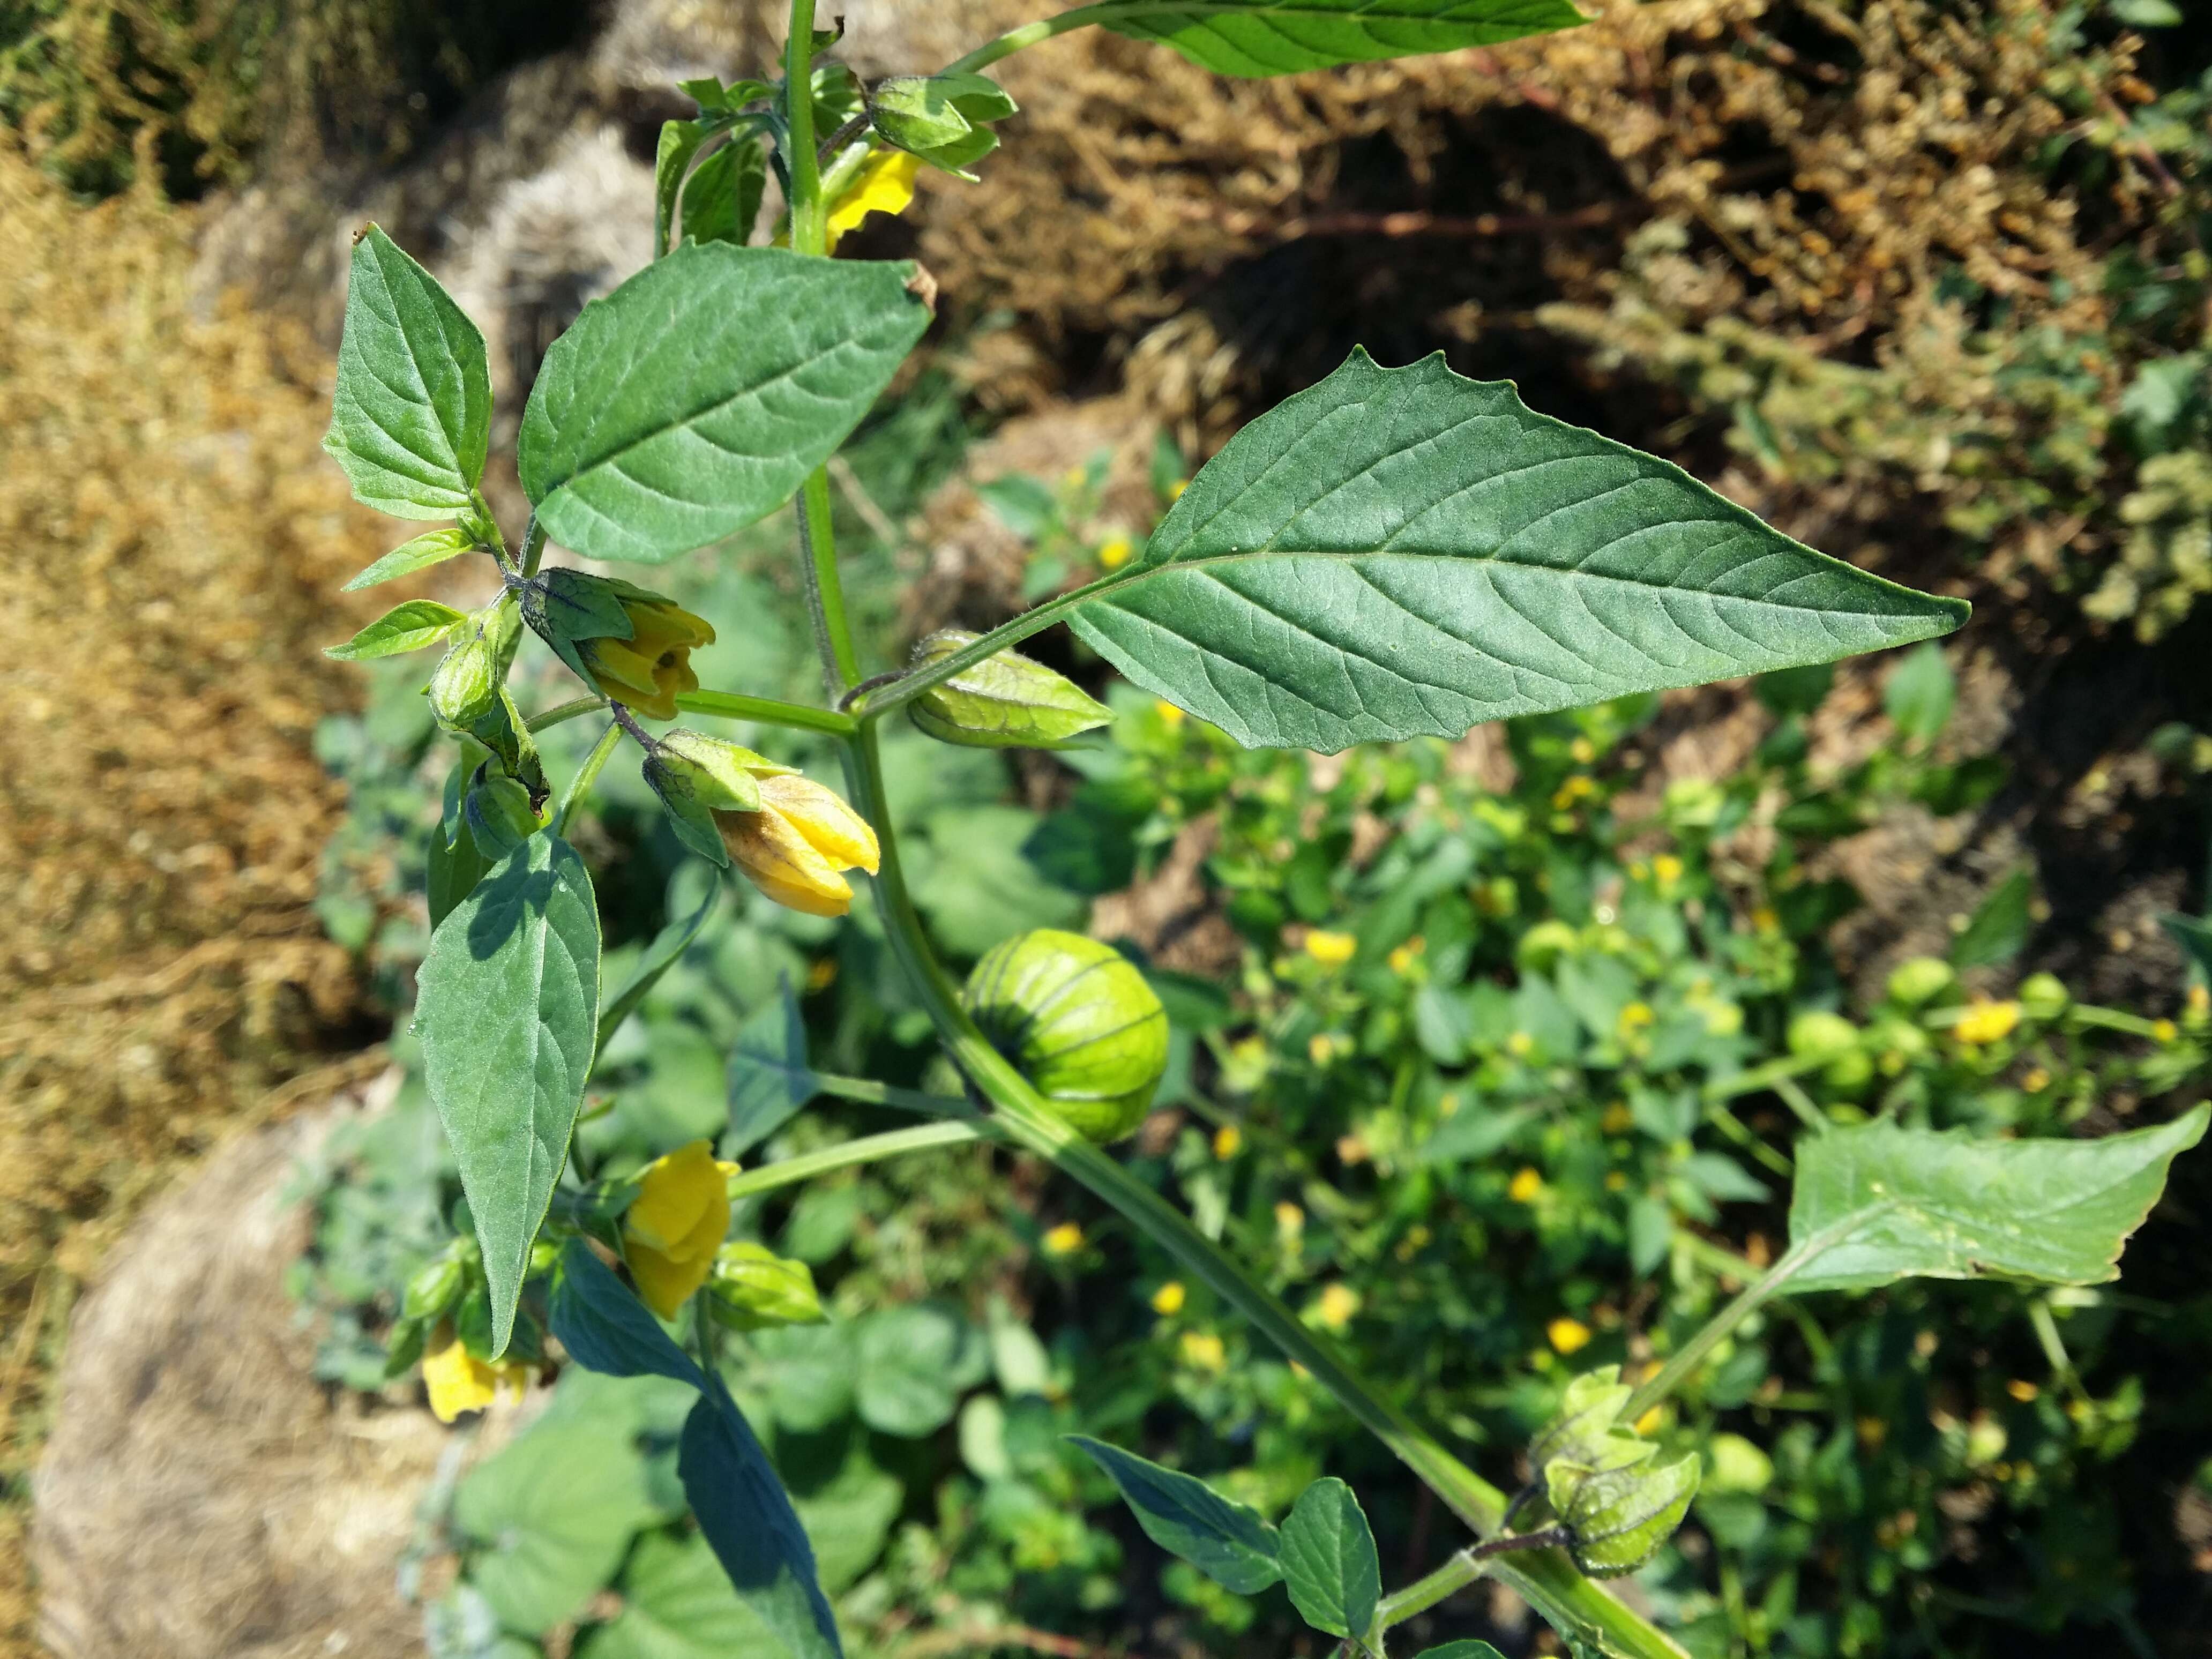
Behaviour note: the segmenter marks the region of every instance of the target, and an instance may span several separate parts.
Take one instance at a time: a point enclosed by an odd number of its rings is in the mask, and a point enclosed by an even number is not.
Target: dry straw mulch
[[[349,695],[345,677],[315,648],[350,631],[368,608],[331,596],[385,542],[315,448],[325,422],[326,354],[292,327],[237,312],[195,316],[188,294],[191,216],[141,195],[82,209],[0,144],[0,1652],[28,1651],[30,1614],[20,1535],[23,1478],[46,1425],[47,1380],[72,1297],[141,1198],[239,1117],[282,1106],[294,1079],[306,1095],[355,1004],[347,957],[324,939],[311,908],[323,843],[341,797],[311,752],[314,724]]]

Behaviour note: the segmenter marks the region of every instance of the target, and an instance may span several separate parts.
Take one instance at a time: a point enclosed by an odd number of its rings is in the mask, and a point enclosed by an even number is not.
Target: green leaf
[[[853,430],[927,326],[932,313],[913,290],[913,264],[816,260],[786,251],[714,243],[682,246],[589,306],[545,356],[518,440],[520,478],[553,540],[589,557],[660,562],[725,538],[780,507]]]
[[[1000,653],[933,686],[908,705],[909,717],[922,732],[943,741],[967,747],[1062,747],[1077,736],[1112,721],[1112,712],[1066,678],[1029,658],[1010,650]],[[939,629],[916,644],[910,665],[921,669],[963,648],[978,637],[964,629]]]
[[[1505,1659],[1495,1647],[1485,1641],[1467,1639],[1451,1642],[1434,1648],[1425,1650],[1415,1659]]]
[[[1332,1477],[1316,1481],[1302,1493],[1283,1525],[1280,1535],[1280,1570],[1293,1604],[1310,1626],[1340,1638],[1364,1637],[1372,1625],[1380,1593],[1380,1566],[1376,1545],[1364,1513],[1349,1486]]]
[[[416,573],[473,550],[477,544],[473,533],[463,528],[449,527],[425,532],[380,557],[345,585],[342,591],[354,592]]]
[[[740,132],[700,162],[683,185],[676,233],[682,239],[702,243],[719,241],[743,246],[751,235],[764,196],[769,167],[765,148],[757,133]]]
[[[708,1376],[708,1389],[686,1420],[678,1455],[679,1477],[700,1527],[741,1600],[771,1632],[790,1659],[842,1659],[842,1650],[834,1618],[818,1582],[811,1546],[787,1493],[756,1437],[717,1376]]]
[[[651,1374],[703,1389],[705,1378],[698,1366],[671,1337],[641,1300],[625,1286],[581,1238],[571,1238],[563,1249],[551,1302],[551,1328],[576,1364],[592,1371],[620,1378]]]
[[[1905,654],[1890,672],[1883,688],[1884,708],[1899,734],[1911,744],[1923,748],[1936,741],[1949,721],[1955,702],[1955,680],[1941,647],[1932,641]]]
[[[592,1633],[580,1650],[584,1659],[726,1659],[732,1655],[774,1655],[775,1636],[736,1595],[706,1539],[653,1533],[641,1540],[622,1577],[622,1610],[612,1621]]]
[[[465,792],[473,767],[465,761],[453,767],[446,783],[444,808],[440,824],[431,837],[427,862],[427,899],[429,923],[434,931],[477,885],[493,862],[476,847],[465,815]]]
[[[1952,944],[1951,961],[1960,969],[2000,964],[2016,957],[2026,945],[2033,927],[2033,877],[2025,866],[2008,874],[1981,902]]]
[[[2094,1139],[1987,1140],[1878,1122],[1801,1139],[1790,1224],[1793,1249],[1829,1240],[1790,1282],[1792,1291],[1872,1288],[1908,1276],[1964,1279],[1989,1276],[2082,1285],[2113,1279],[2124,1241],[2143,1221],[2162,1189],[2172,1158],[2203,1139],[2212,1104],[2202,1104],[2169,1124]]]
[[[687,174],[698,151],[720,127],[712,124],[691,120],[672,120],[663,124],[657,145],[655,168],[655,226],[654,254],[657,259],[668,249],[679,198]],[[708,100],[697,92],[691,93],[706,107]],[[702,83],[686,83],[685,89]]]
[[[2178,914],[2169,914],[2160,917],[2161,925],[2185,952],[2200,981],[2212,982],[2212,922]]]
[[[878,1311],[860,1322],[857,1340],[859,1367],[855,1401],[862,1421],[878,1431],[907,1439],[931,1435],[954,1418],[962,1387],[979,1378],[986,1358],[981,1339],[962,1317],[942,1306],[920,1304]]]
[[[700,800],[695,772],[680,763],[672,765],[659,754],[648,754],[642,763],[641,775],[646,785],[661,804],[678,840],[686,849],[722,869],[729,867],[730,857],[710,810]]]
[[[690,916],[670,922],[655,936],[620,989],[605,1005],[599,1015],[594,1058],[602,1054],[615,1032],[696,939],[720,899],[723,891],[719,883],[710,881],[699,906]]]
[[[1112,1479],[1146,1534],[1163,1548],[1184,1559],[1234,1593],[1252,1595],[1284,1575],[1278,1559],[1282,1541],[1276,1529],[1248,1506],[1220,1495],[1206,1483],[1087,1437],[1069,1436],[1070,1442],[1084,1449]]]
[[[324,648],[325,656],[339,660],[371,660],[423,648],[441,642],[471,620],[468,614],[430,599],[414,599],[402,603],[361,630],[345,644]]]
[[[1118,33],[1170,46],[1200,66],[1228,76],[1263,76],[1490,45],[1578,25],[1585,19],[1565,0],[1124,0],[1103,9],[1095,21]]]
[[[354,244],[332,419],[324,446],[346,472],[359,501],[395,516],[416,519],[455,517],[469,508],[485,463],[491,404],[488,359],[482,335],[435,280],[376,227],[371,225]]]
[[[612,1579],[634,1535],[658,1517],[647,1486],[647,1466],[626,1435],[603,1425],[580,1422],[564,1425],[559,1432],[528,1432],[470,1474],[455,1492],[454,1519],[459,1531],[483,1547],[470,1566],[470,1580],[507,1629],[533,1636],[574,1616],[592,1595]]]
[[[1525,408],[1510,384],[1468,381],[1435,356],[1401,370],[1382,369],[1361,350],[1329,378],[1249,424],[1197,476],[1127,574],[1072,614],[1073,629],[1136,683],[1251,744],[1338,750],[1353,743],[1462,733],[1475,723],[1818,661],[1948,633],[1968,614],[1965,603],[1920,595],[1802,547],[1664,462]]]
[[[564,1164],[594,1048],[600,933],[593,892],[581,859],[563,840],[534,834],[497,864],[437,927],[419,971],[416,1025],[428,1088],[453,1149],[477,1230],[492,1301],[494,1356],[507,1347],[530,1251]]]
[[[757,1010],[742,1026],[732,1051],[728,1074],[729,1128],[720,1145],[723,1157],[738,1158],[773,1134],[814,1098],[820,1091],[808,1062],[806,1030],[795,996],[785,981],[775,1000]]]

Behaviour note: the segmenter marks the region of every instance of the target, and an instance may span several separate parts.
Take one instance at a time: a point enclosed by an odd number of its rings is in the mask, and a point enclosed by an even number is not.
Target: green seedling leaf
[[[2033,879],[2032,871],[2024,866],[2011,872],[1985,897],[1954,941],[1951,954],[1952,963],[1960,970],[1999,964],[2014,958],[2027,945],[2033,926]]]
[[[599,1017],[594,1054],[595,1061],[617,1030],[696,939],[721,897],[720,885],[710,883],[697,908],[690,915],[667,924],[656,936],[620,989],[605,1004]]]
[[[1901,657],[1886,679],[1883,694],[1885,708],[1901,737],[1917,748],[1933,744],[1948,724],[1955,702],[1955,680],[1941,647],[1931,641]]]
[[[777,1000],[757,1011],[740,1030],[732,1056],[728,1073],[729,1128],[721,1143],[722,1156],[737,1159],[772,1135],[815,1097],[820,1090],[808,1063],[806,1031],[795,997],[787,982],[781,987]]]
[[[1663,461],[1527,409],[1510,384],[1468,381],[1435,356],[1401,370],[1382,369],[1361,351],[1327,380],[1250,423],[1201,471],[1124,577],[1072,613],[1073,629],[1131,679],[1252,745],[1338,750],[1355,743],[1459,733],[1480,722],[1836,658],[1951,631],[1969,607],[1903,588],[1802,546]]]
[[[473,550],[477,544],[473,533],[465,529],[451,527],[425,532],[380,557],[345,585],[343,592],[356,591],[417,573]]]
[[[1380,1565],[1376,1544],[1365,1517],[1350,1486],[1334,1478],[1324,1478],[1306,1488],[1284,1523],[1280,1534],[1280,1569],[1291,1601],[1310,1626],[1341,1638],[1364,1638],[1371,1627],[1380,1593]]]
[[[1097,22],[1121,34],[1167,45],[1202,67],[1224,75],[1258,77],[1489,45],[1579,25],[1584,17],[1564,0],[1121,0],[1121,3],[1097,9]]]
[[[404,601],[362,629],[344,644],[324,648],[325,656],[339,660],[369,660],[410,652],[442,642],[471,621],[468,614],[428,599]]]
[[[680,1539],[662,1531],[641,1540],[622,1574],[622,1610],[612,1621],[595,1632],[581,1650],[590,1659],[726,1659],[734,1655],[776,1656],[775,1637],[734,1591],[707,1540],[700,1536]]]
[[[823,262],[784,251],[714,243],[683,246],[589,306],[550,351],[533,389],[518,441],[520,477],[549,536],[586,556],[659,562],[722,538],[779,507],[852,431],[927,326],[932,313],[916,292],[912,264]]]
[[[842,1659],[842,1650],[834,1617],[819,1584],[812,1547],[766,1454],[718,1376],[708,1376],[708,1390],[685,1422],[678,1452],[678,1475],[699,1525],[740,1599],[772,1633],[789,1659]]]
[[[574,1617],[593,1594],[612,1579],[635,1534],[659,1517],[647,1487],[647,1466],[625,1433],[602,1424],[571,1421],[555,1431],[526,1433],[470,1474],[455,1493],[454,1520],[459,1532],[482,1547],[471,1559],[471,1581],[508,1629],[538,1632]]]
[[[491,1297],[494,1358],[507,1346],[530,1252],[566,1158],[593,1048],[599,990],[599,926],[592,888],[580,857],[562,839],[539,833],[506,855],[438,926],[419,971],[416,1028],[422,1049],[427,1085],[453,1149],[476,1227]]]
[[[1088,1437],[1069,1436],[1070,1442],[1085,1450],[1112,1479],[1146,1534],[1163,1548],[1188,1561],[1228,1589],[1241,1595],[1256,1594],[1284,1576],[1278,1559],[1282,1540],[1276,1529],[1248,1506],[1220,1495],[1206,1483]]]
[[[704,1375],[689,1355],[672,1339],[650,1311],[580,1238],[571,1238],[563,1248],[552,1297],[551,1328],[574,1361],[590,1370],[617,1377],[653,1375],[703,1389]]]
[[[1874,1288],[1910,1276],[1956,1279],[1994,1277],[2084,1285],[2112,1279],[2125,1239],[2142,1223],[2161,1191],[2172,1158],[2203,1138],[2212,1104],[2202,1104],[2172,1123],[2090,1140],[1985,1140],[1961,1133],[1905,1129],[1881,1121],[1801,1140],[1790,1223],[1793,1249],[1829,1241],[1790,1282],[1792,1291]]]
[[[357,501],[394,516],[414,519],[456,518],[469,509],[485,463],[491,405],[488,358],[482,335],[435,280],[379,228],[372,225],[355,241],[331,423],[323,445],[347,473]]]

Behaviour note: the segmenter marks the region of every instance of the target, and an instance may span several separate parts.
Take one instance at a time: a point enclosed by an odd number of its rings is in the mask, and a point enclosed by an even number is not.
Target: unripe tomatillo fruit
[[[1145,1118],[1167,1061],[1168,1022],[1159,999],[1137,968],[1109,945],[1069,932],[1041,928],[1003,941],[979,961],[963,994],[963,1002],[988,1038],[1012,1062],[1064,1121],[1096,1144],[1114,1142],[1133,1132]]]

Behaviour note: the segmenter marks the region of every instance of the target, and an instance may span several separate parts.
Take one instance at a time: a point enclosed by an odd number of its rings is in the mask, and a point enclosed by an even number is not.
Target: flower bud
[[[1937,957],[1920,957],[1902,963],[1890,973],[1885,988],[1889,999],[1908,1007],[1917,1007],[1933,1001],[1954,987],[1957,976],[1949,964]]]
[[[921,693],[909,706],[909,718],[926,734],[962,746],[1054,748],[1081,733],[1110,722],[1112,713],[1058,672],[1010,650],[1000,652]],[[919,670],[974,643],[977,635],[949,628],[933,633],[916,644],[911,665]]]
[[[859,867],[873,875],[878,868],[879,848],[872,829],[842,798],[823,785],[795,774],[757,778],[760,807],[753,811],[719,811],[713,815],[729,856],[742,873],[772,900],[803,913],[825,916],[844,915],[849,909],[853,890],[840,872]]]
[[[429,1321],[439,1319],[450,1311],[463,1292],[465,1274],[461,1261],[451,1255],[446,1255],[427,1265],[411,1278],[405,1287],[402,1310],[403,1317],[410,1320]]]
[[[719,1322],[742,1332],[778,1326],[820,1323],[826,1319],[810,1267],[803,1261],[781,1259],[759,1243],[740,1241],[725,1244],[716,1256],[708,1284],[711,1310]]]
[[[980,75],[953,73],[931,76],[895,76],[878,84],[871,100],[873,128],[885,142],[970,182],[978,182],[968,168],[995,148],[999,141],[987,125],[1016,114],[1018,106],[996,83]]]
[[[496,712],[499,698],[520,641],[519,611],[512,600],[505,594],[472,617],[473,629],[465,632],[436,668],[426,692],[434,715],[447,731],[469,736],[472,725]]]
[[[1699,1484],[1703,1462],[1694,1452],[1658,1462],[1652,1443],[1616,1433],[1591,1463],[1557,1459],[1544,1468],[1546,1488],[1555,1513],[1573,1534],[1569,1551],[1577,1567],[1589,1577],[1603,1577],[1624,1575],[1642,1567],[1680,1524]]]
[[[2072,998],[2066,986],[2055,975],[2047,972],[2033,975],[2021,983],[2016,994],[2022,1013],[2031,1019],[2046,1023],[2059,1018],[2071,1004]]]
[[[1834,1060],[1856,1051],[1861,1039],[1857,1029],[1850,1020],[1834,1013],[1820,1011],[1806,1011],[1792,1019],[1787,1030],[1786,1042],[1790,1054],[1801,1058]]]
[[[1614,1364],[1575,1377],[1564,1393],[1559,1413],[1529,1445],[1530,1462],[1540,1471],[1556,1458],[1588,1465],[1598,1457],[1600,1447],[1613,1430],[1634,1390],[1620,1378],[1620,1367]]]
[[[653,1162],[636,1178],[636,1195],[623,1217],[623,1254],[641,1298],[663,1319],[674,1319],[684,1304],[708,1279],[731,1219],[726,1182],[738,1166],[716,1160],[708,1142],[699,1139]]]
[[[1168,1023],[1164,1007],[1140,971],[1111,946],[1081,935],[1042,928],[1000,943],[979,961],[963,994],[963,1003],[985,1033],[1071,1126],[1093,1142],[1105,1144],[1131,1134],[1144,1119],[1167,1061]]]
[[[712,625],[665,597],[623,580],[556,568],[532,579],[524,588],[524,613],[530,624],[574,671],[608,697],[654,720],[673,720],[678,696],[697,690],[700,683],[690,665],[690,652],[716,639]]]

